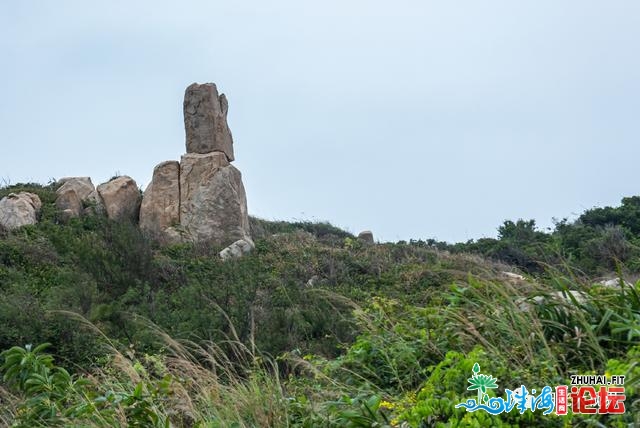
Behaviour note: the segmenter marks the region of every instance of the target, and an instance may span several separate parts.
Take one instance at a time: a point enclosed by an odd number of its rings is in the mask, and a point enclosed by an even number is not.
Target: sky
[[[597,1],[589,0],[379,1],[375,0],[273,1],[18,1],[0,2],[0,183],[45,182],[67,176],[91,176],[96,186],[116,174],[131,175],[143,189],[150,180],[155,164],[180,157],[185,151],[182,105],[185,87],[194,82],[214,82],[229,99],[229,125],[234,136],[235,164],[242,172],[250,214],[267,219],[327,221],[355,233],[370,229],[379,241],[435,238],[452,242],[495,236],[497,227],[506,219],[534,219],[542,230],[553,226],[553,219],[570,218],[593,206],[618,205],[622,197],[640,194],[638,163],[640,156],[640,2],[635,0]]]

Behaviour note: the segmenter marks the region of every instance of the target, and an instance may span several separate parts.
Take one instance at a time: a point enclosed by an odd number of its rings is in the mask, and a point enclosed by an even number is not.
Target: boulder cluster
[[[96,188],[89,177],[70,177],[59,180],[55,204],[62,222],[83,215],[103,214],[112,220],[139,222],[140,227],[149,237],[165,243],[184,242],[205,242],[221,246],[230,246],[220,253],[223,259],[238,257],[252,249],[253,245],[250,235],[246,196],[240,171],[230,163],[234,161],[233,138],[227,123],[228,102],[224,94],[219,95],[216,85],[212,83],[200,84],[195,83],[186,88],[183,106],[186,137],[186,152],[179,161],[165,161],[155,167],[152,180],[142,196],[135,181],[127,176],[116,177]],[[31,193],[22,192],[11,194],[0,200],[0,226],[10,230],[29,224],[35,224],[42,204],[38,196]]]

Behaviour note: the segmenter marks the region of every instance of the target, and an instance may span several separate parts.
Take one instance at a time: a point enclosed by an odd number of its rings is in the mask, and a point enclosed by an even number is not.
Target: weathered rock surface
[[[222,245],[242,239],[250,239],[250,231],[245,191],[242,181],[240,171],[228,163],[223,155],[217,151],[206,155],[188,154],[182,157],[180,176],[180,224],[188,239],[195,241],[207,241]]]
[[[131,177],[125,176],[121,176],[98,186],[97,191],[103,203],[108,218],[119,221],[126,220],[134,221],[138,220],[141,198],[140,192],[136,183]]]
[[[95,210],[100,211],[102,210],[100,198],[90,178],[88,177],[67,177],[57,181],[63,184],[56,190],[57,196],[55,203],[57,209],[62,212],[63,219],[67,219],[80,216],[84,211],[84,204],[92,206]]]
[[[62,220],[66,221],[72,218],[79,217],[83,212],[83,206],[82,201],[75,190],[70,188],[63,192],[58,194],[58,197],[56,198],[55,205],[57,209],[61,214]]]
[[[62,185],[55,191],[59,195],[63,194],[67,191],[74,190],[82,202],[95,203],[99,203],[99,197],[90,177],[66,177],[57,181]]]
[[[27,192],[21,192],[19,193],[12,193],[8,195],[0,200],[0,225],[8,230],[13,230],[26,225],[37,224],[37,216],[42,206],[40,198],[35,194]]]
[[[219,95],[215,84],[211,83],[199,84],[195,83],[186,88],[183,106],[187,153],[198,153],[203,154],[217,151],[224,152],[230,162],[234,160],[232,135],[227,123],[228,102],[224,94]]]
[[[358,238],[360,240],[368,244],[374,244],[374,240],[373,233],[370,231],[366,230],[359,233]]]
[[[180,191],[183,198],[188,197],[195,187],[200,185],[199,179],[201,180],[210,178],[220,168],[225,167],[230,165],[223,153],[219,152],[212,152],[214,153],[200,154],[189,153],[181,156],[180,169]]]
[[[248,238],[244,238],[246,239],[241,239],[234,242],[219,253],[219,256],[225,261],[235,258],[240,258],[249,253],[255,248],[254,243]]]
[[[140,210],[140,226],[143,231],[151,236],[169,238],[167,229],[179,224],[180,220],[180,164],[176,161],[168,161],[162,163],[155,167],[151,183],[147,187],[144,193]],[[176,237],[171,236],[172,240]]]

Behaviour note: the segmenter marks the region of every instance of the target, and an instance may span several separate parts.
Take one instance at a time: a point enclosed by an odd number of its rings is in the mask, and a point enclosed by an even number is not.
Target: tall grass
[[[630,347],[638,344],[635,323],[639,313],[638,284],[631,286],[621,281],[619,288],[593,287],[590,283],[559,272],[550,272],[544,281],[531,279],[511,281],[493,274],[483,277],[471,276],[431,291],[427,306],[419,307],[392,299],[376,298],[363,306],[337,294],[319,290],[308,290],[308,298],[329,301],[329,307],[350,307],[360,333],[355,343],[345,345],[345,353],[334,360],[315,355],[300,356],[294,352],[274,359],[259,352],[253,341],[242,342],[229,319],[226,339],[215,342],[177,340],[146,319],[130,314],[130,321],[156,338],[163,351],[152,356],[112,341],[97,327],[77,314],[58,312],[94,332],[104,344],[105,357],[94,370],[76,375],[64,398],[50,403],[48,414],[34,412],[34,398],[28,390],[0,389],[0,424],[21,426],[175,426],[196,427],[377,426],[402,425],[401,414],[411,414],[414,398],[429,378],[446,372],[457,373],[458,367],[440,366],[443,361],[457,361],[449,353],[476,355],[479,347],[491,363],[513,377],[504,381],[528,384],[561,384],[572,373],[603,373],[612,358],[623,358]],[[457,395],[451,395],[448,402],[429,409],[435,421],[452,417],[449,409]],[[460,382],[452,375],[442,389],[465,394],[463,375]],[[80,378],[88,385],[75,382]]]

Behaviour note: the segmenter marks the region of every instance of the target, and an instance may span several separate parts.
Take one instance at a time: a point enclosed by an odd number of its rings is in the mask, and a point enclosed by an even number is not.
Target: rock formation
[[[62,220],[66,221],[72,218],[79,217],[83,212],[83,204],[77,192],[73,189],[67,189],[63,192],[59,193],[55,201],[55,205],[60,214]]]
[[[166,242],[203,242],[227,248],[219,254],[224,260],[239,257],[249,252],[254,246],[251,236],[245,192],[240,171],[230,164],[234,159],[232,135],[227,124],[228,103],[224,94],[219,94],[214,83],[198,84],[194,83],[186,89],[184,100],[184,120],[186,136],[186,152],[179,161],[163,162],[155,167],[152,180],[142,197],[135,181],[127,176],[117,177],[95,188],[89,177],[72,177],[61,179],[55,203],[60,219],[66,220],[89,213],[104,213],[110,219],[118,221],[139,221],[140,228],[151,238]],[[0,201],[0,225],[9,230],[28,224],[35,224],[41,204],[37,195],[23,192],[18,194],[11,194]]]
[[[213,83],[194,84],[186,88],[184,102],[184,117],[187,153],[182,156],[180,163],[175,161],[163,162],[155,168],[152,180],[144,193],[140,214],[140,227],[151,236],[160,240],[177,241],[209,242],[215,245],[227,246],[238,241],[245,241],[233,255],[246,253],[254,245],[250,237],[246,197],[240,171],[230,164],[234,159],[232,136],[227,124],[228,104],[225,95],[219,95],[216,87]]]
[[[166,161],[155,167],[153,174],[152,181],[147,187],[145,191],[140,210],[140,227],[154,237],[159,237],[170,228],[179,224],[180,214],[180,163],[176,161]]]
[[[227,124],[228,103],[224,94],[218,95],[217,87],[214,83],[199,84],[195,83],[186,88],[183,106],[187,153],[197,153],[204,154],[218,151],[224,153],[230,162],[234,160],[232,136]]]
[[[109,219],[120,221],[124,220],[137,221],[140,209],[141,197],[140,192],[136,183],[131,177],[125,176],[120,176],[98,186],[97,191],[102,201],[104,208]]]
[[[42,206],[41,200],[36,194],[25,192],[12,193],[0,200],[0,226],[8,230],[13,230],[26,225],[32,225],[37,223],[37,216]]]
[[[102,202],[90,178],[88,177],[67,177],[57,181],[62,184],[56,191],[57,195],[55,203],[56,207],[60,212],[63,220],[67,220],[74,217],[78,217],[86,212],[102,212]]]
[[[69,190],[74,190],[82,202],[89,202],[98,203],[99,201],[98,195],[90,177],[66,177],[57,181],[61,185],[56,192],[59,196]]]
[[[194,241],[211,241],[221,245],[225,245],[240,239],[249,238],[249,226],[245,191],[242,182],[240,171],[228,163],[224,154],[219,152],[204,154],[186,154],[181,158],[180,179],[180,223],[187,235]]]
[[[361,232],[360,232],[358,236],[358,239],[367,244],[374,244],[374,239],[373,234],[370,230],[366,230]]]

